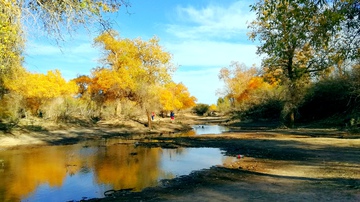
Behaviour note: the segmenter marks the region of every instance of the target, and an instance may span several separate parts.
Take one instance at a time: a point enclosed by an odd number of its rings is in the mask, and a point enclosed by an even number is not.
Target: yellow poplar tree
[[[171,55],[162,48],[159,44],[159,38],[154,37],[147,41],[144,41],[139,38],[133,40],[120,38],[118,33],[114,31],[109,31],[103,33],[95,39],[95,43],[103,48],[105,52],[105,56],[103,60],[104,68],[113,73],[112,76],[117,77],[118,81],[109,86],[117,85],[120,87],[119,91],[126,92],[124,96],[138,103],[141,108],[145,110],[148,120],[148,126],[151,127],[151,123],[150,114],[154,105],[158,102],[156,90],[159,85],[163,85],[171,81],[171,77],[170,73],[174,70],[171,61]]]
[[[225,96],[229,97],[232,102],[232,106],[244,107],[244,104],[251,103],[255,103],[261,101],[262,97],[261,92],[265,92],[273,88],[275,84],[271,85],[265,81],[263,76],[258,75],[258,72],[255,67],[248,68],[244,65],[237,62],[233,62],[229,68],[222,68],[220,71],[219,78],[223,80],[225,84],[225,93],[224,91]]]
[[[72,81],[68,82],[61,76],[61,72],[58,70],[53,71],[48,71],[46,75],[44,74],[33,73],[27,72],[23,72],[21,77],[16,80],[8,81],[7,82],[9,89],[23,96],[26,100],[27,106],[33,114],[38,113],[39,109],[41,105],[53,98],[70,96],[75,94],[77,90],[76,84]]]
[[[193,96],[191,96],[187,88],[184,84],[181,83],[177,84],[173,82],[169,82],[171,83],[166,84],[160,93],[160,102],[162,106],[162,110],[166,111],[181,110],[190,108],[196,105],[196,103],[194,103],[198,100]]]
[[[39,29],[45,31],[48,35],[53,37],[57,40],[63,40],[63,33],[68,33],[74,31],[82,25],[86,27],[95,23],[106,29],[110,27],[108,21],[103,18],[104,14],[118,11],[122,7],[126,7],[131,6],[127,0],[0,0],[0,105],[1,115],[4,109],[7,110],[5,99],[2,99],[5,94],[11,94],[10,88],[5,85],[5,80],[16,79],[16,75],[18,71],[22,71],[22,65],[23,59],[22,54],[24,47],[25,36],[23,30]],[[29,28],[22,28],[26,25]]]
[[[17,69],[21,68],[23,44],[23,39],[21,25],[20,21],[21,13],[21,9],[19,8],[16,0],[2,0],[0,3],[0,98],[6,91],[6,87],[4,83],[4,79],[12,77],[14,73]]]

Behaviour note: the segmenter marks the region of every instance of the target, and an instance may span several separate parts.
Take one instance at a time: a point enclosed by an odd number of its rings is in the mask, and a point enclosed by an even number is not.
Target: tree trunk
[[[295,118],[295,110],[293,109],[289,112],[288,119],[288,123],[290,128],[294,128]]]
[[[146,112],[146,114],[148,122],[148,126],[151,130],[152,128],[152,122],[150,113],[147,109]]]
[[[297,106],[298,100],[297,95],[298,91],[296,85],[294,81],[291,81],[291,83],[289,87],[290,95],[288,106],[287,121],[286,119],[288,127],[293,128],[294,128],[295,124],[295,113]]]
[[[118,100],[117,99],[115,105],[115,109],[114,113],[115,117],[118,117],[121,113],[121,109],[122,111],[121,106],[121,102]]]

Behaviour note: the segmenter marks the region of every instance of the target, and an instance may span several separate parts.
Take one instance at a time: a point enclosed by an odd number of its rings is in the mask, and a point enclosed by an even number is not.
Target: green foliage
[[[230,100],[226,97],[222,98],[218,98],[217,103],[217,107],[218,111],[219,111],[225,114],[229,113],[232,109],[231,108],[231,104]]]
[[[284,102],[281,100],[273,99],[269,99],[257,104],[253,105],[243,112],[243,116],[245,119],[260,120],[280,120],[281,113],[284,106]]]
[[[340,78],[330,78],[316,83],[312,86],[305,97],[304,102],[298,110],[299,115],[300,115],[302,120],[315,121],[330,117],[337,114],[347,114],[350,108],[349,107],[353,106],[354,99],[352,99],[351,92],[351,84],[348,79]]]
[[[360,64],[358,64],[354,66],[351,72],[349,79],[351,81],[352,85],[352,93],[355,98],[358,98],[360,95]]]
[[[0,130],[2,130],[6,132],[11,132],[12,128],[16,127],[18,124],[20,119],[25,117],[26,114],[24,109],[22,108],[23,106],[22,97],[19,95],[15,93],[6,93],[0,100]]]
[[[304,103],[299,107],[298,111],[299,117],[298,122],[309,124],[318,127],[337,127],[346,128],[352,131],[358,130],[360,125],[360,103],[358,98],[359,96],[359,84],[360,80],[358,67],[356,64],[352,70],[344,75],[337,75],[337,76],[321,80],[313,84],[305,96]]]
[[[252,10],[256,13],[256,20],[251,23],[250,27],[252,30],[250,34],[250,39],[254,40],[258,39],[261,44],[258,49],[258,53],[266,55],[263,61],[263,66],[267,68],[267,73],[278,74],[275,78],[280,79],[283,85],[287,85],[287,95],[284,110],[289,118],[290,128],[294,123],[296,109],[301,103],[306,91],[304,90],[314,77],[323,77],[329,74],[331,66],[336,66],[343,72],[341,65],[345,59],[351,59],[358,58],[359,26],[358,20],[359,12],[358,5],[355,0],[333,1],[326,1],[321,3],[311,0],[302,0],[284,1],[269,0],[267,1],[259,1],[252,6]],[[351,41],[346,35],[351,27]]]
[[[0,101],[0,120],[2,120],[5,122],[17,122],[18,119],[25,117],[25,113],[23,100],[21,95],[20,95],[13,92],[12,93],[8,93],[4,95]]]
[[[208,104],[204,104],[200,103],[198,104],[194,107],[193,107],[192,111],[198,115],[202,116],[208,112],[210,107]]]

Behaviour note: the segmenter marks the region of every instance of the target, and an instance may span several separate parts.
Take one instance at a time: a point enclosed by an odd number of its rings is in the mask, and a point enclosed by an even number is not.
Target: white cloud
[[[39,55],[45,56],[48,55],[53,55],[60,54],[64,55],[81,54],[87,55],[88,54],[94,55],[99,53],[98,49],[94,47],[91,43],[72,43],[70,42],[65,45],[67,46],[56,45],[52,45],[48,43],[34,42],[29,42],[27,45],[25,53],[32,56]]]
[[[176,12],[177,16],[177,20],[176,24],[168,24],[166,31],[180,38],[195,39],[208,38],[212,37],[229,38],[239,35],[239,33],[246,33],[248,24],[255,18],[255,14],[250,12],[249,3],[246,1],[238,1],[226,7],[222,7],[214,4],[208,6],[204,8],[197,9],[193,6],[183,7],[177,7]]]
[[[77,42],[63,44],[63,48],[57,45],[53,45],[45,42],[39,41],[36,42],[32,41],[27,44],[25,55],[26,54],[24,66],[31,72],[45,73],[49,70],[59,69],[61,71],[64,78],[69,79],[75,78],[77,75],[90,74],[90,70],[98,65],[97,62],[100,56],[100,50],[92,46],[90,42],[86,43],[82,42]]]
[[[252,45],[232,43],[228,42],[206,41],[185,41],[180,43],[170,43],[164,44],[167,48],[173,55],[174,63],[179,65],[188,66],[218,66],[220,67],[227,66],[233,61],[238,61],[247,65],[250,66],[254,64],[260,65],[260,59],[258,55],[256,55],[256,45]]]
[[[25,51],[26,54],[31,56],[46,55],[50,55],[61,54],[61,50],[60,47],[55,46],[46,44],[42,44],[33,42],[29,42],[31,43],[28,43],[26,48]]]
[[[259,66],[261,62],[261,58],[256,54],[257,46],[248,41],[247,30],[248,23],[255,19],[255,14],[251,12],[249,6],[253,1],[242,0],[226,5],[223,0],[220,4],[210,4],[200,8],[192,6],[182,7],[178,6],[176,9],[174,23],[167,25],[165,31],[173,37],[172,40],[164,41],[164,45],[173,55],[173,62],[180,67],[173,77],[175,82],[183,82],[188,88],[191,94],[198,98],[198,103],[212,104],[216,103],[218,96],[216,92],[224,87],[223,82],[218,79],[220,68],[229,66],[232,61],[237,61],[248,66],[255,64]]]

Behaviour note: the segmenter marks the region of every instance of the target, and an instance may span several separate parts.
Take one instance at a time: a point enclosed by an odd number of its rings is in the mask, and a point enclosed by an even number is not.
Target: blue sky
[[[117,13],[105,16],[113,23],[113,28],[119,32],[122,38],[140,38],[147,40],[154,36],[159,37],[161,46],[173,55],[173,63],[178,66],[177,70],[173,75],[173,80],[177,83],[181,82],[187,86],[191,94],[198,98],[198,103],[215,104],[219,96],[215,93],[224,86],[223,82],[217,78],[221,67],[228,67],[232,61],[238,61],[249,66],[255,64],[260,65],[261,61],[260,57],[256,55],[256,44],[247,39],[248,23],[255,19],[255,15],[248,7],[255,1],[245,0],[238,1],[230,0],[217,1],[213,0],[154,0],[150,1],[138,0],[130,0],[131,5],[128,9],[123,8]],[[72,79],[79,75],[89,75],[91,69],[101,65],[98,61],[102,55],[100,49],[93,46],[93,40],[97,35],[96,29],[85,30],[81,29],[69,36],[65,36],[65,41],[57,44],[54,40],[49,39],[37,30],[30,29],[25,54],[25,61],[24,65],[30,72],[45,73],[49,70],[59,69],[65,79]]]

